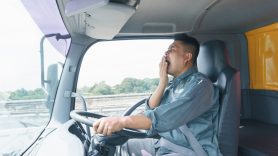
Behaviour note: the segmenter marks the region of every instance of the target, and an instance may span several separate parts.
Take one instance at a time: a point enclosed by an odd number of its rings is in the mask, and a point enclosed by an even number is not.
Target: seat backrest
[[[220,100],[219,98],[220,106],[219,113],[218,140],[221,153],[225,156],[235,156],[237,155],[239,131],[240,104],[240,76],[239,71],[230,66],[228,58],[227,50],[223,41],[217,40],[211,40],[213,41],[208,41],[201,45],[200,50],[197,61],[198,70],[202,73],[208,76],[211,80],[220,90]]]

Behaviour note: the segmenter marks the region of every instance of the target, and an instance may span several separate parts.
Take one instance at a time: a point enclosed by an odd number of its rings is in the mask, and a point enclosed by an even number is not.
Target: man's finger
[[[103,135],[107,135],[108,127],[107,123],[105,126],[104,124],[104,128],[102,132]]]
[[[96,132],[98,133],[102,133],[103,131],[104,126],[103,122],[100,122],[99,126],[98,127]]]
[[[99,126],[100,122],[100,120],[98,120],[94,122],[93,127],[94,131],[96,132]]]
[[[113,127],[109,126],[107,128],[107,134],[108,136],[112,135],[113,131],[112,132],[112,128]]]

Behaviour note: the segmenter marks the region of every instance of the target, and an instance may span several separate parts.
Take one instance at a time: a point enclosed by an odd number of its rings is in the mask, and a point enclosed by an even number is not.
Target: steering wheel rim
[[[80,110],[72,110],[70,113],[70,117],[76,121],[84,124],[88,126],[92,127],[94,122],[88,118],[86,117],[90,117],[94,118],[99,119],[103,117],[107,117],[106,116],[91,112],[84,111]]]
[[[94,122],[88,118],[87,117],[97,118],[98,119],[106,116],[91,112],[84,111],[80,110],[72,110],[70,113],[70,117],[76,121],[80,123],[82,123],[88,126],[92,127]],[[120,131],[112,133],[114,134],[112,135],[118,135],[130,138],[146,138],[147,136],[147,134],[143,132],[141,132],[135,129],[134,129],[125,128]]]
[[[132,112],[137,108],[146,102],[146,99],[143,99],[141,100],[135,104],[131,107],[126,110],[123,114],[123,116],[126,116],[131,115]]]

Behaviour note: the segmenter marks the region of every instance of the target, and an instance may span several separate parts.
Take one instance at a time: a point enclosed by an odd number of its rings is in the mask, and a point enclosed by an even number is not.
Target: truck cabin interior
[[[79,64],[88,47],[99,41],[169,38],[178,33],[186,33],[197,38],[201,44],[200,55],[198,59],[198,66],[199,70],[209,76],[214,83],[221,89],[221,115],[219,131],[220,147],[224,155],[278,155],[278,44],[278,0],[272,0],[170,0],[104,0],[100,1],[80,0],[62,0],[43,2],[39,0],[35,3],[27,0],[23,0],[25,6],[45,34],[51,33],[52,27],[58,27],[59,25],[48,26],[45,21],[49,21],[59,13],[72,40],[70,49],[66,57],[72,60],[65,63],[65,68],[69,67],[73,58],[78,58]],[[67,80],[72,82],[73,91],[78,75],[74,79]],[[59,111],[59,106],[55,106],[52,118],[56,118],[54,113]],[[58,11],[48,12],[58,4]],[[58,90],[57,95],[64,95]],[[209,65],[211,69],[204,67]],[[46,19],[44,21],[35,19]],[[55,104],[61,100],[57,99]],[[67,70],[62,74],[66,75]]]

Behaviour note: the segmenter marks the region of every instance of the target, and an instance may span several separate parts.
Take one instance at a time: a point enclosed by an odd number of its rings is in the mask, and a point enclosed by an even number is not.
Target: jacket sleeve
[[[172,90],[173,93],[169,93],[169,98],[172,100],[168,100],[163,104],[152,110],[148,108],[144,113],[144,115],[149,118],[152,122],[151,128],[148,132],[149,135],[154,134],[161,132],[165,132],[174,129],[183,125],[190,121],[199,116],[203,113],[210,109],[213,104],[213,94],[214,90],[211,82],[205,79],[192,79],[189,85],[185,85],[183,89]]]

